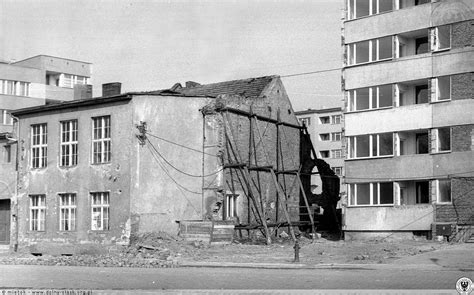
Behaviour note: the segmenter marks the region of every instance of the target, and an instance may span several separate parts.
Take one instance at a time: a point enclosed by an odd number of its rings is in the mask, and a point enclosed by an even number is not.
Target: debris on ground
[[[29,253],[17,253],[0,256],[0,264],[54,265],[108,267],[129,267],[156,268],[177,267],[183,262],[212,262],[267,263],[292,263],[294,258],[294,243],[290,237],[276,237],[271,245],[266,245],[265,239],[236,239],[232,244],[224,245],[210,245],[201,241],[188,242],[181,238],[164,233],[148,233],[132,237],[129,246],[111,248],[110,253],[93,255],[52,256],[48,255],[36,256]],[[316,239],[308,238],[302,235],[299,239],[299,247],[300,263],[311,264],[351,264],[390,263],[397,259],[419,254],[449,246],[450,244],[427,240],[414,240],[402,239],[398,240],[344,241],[323,233],[322,238]]]

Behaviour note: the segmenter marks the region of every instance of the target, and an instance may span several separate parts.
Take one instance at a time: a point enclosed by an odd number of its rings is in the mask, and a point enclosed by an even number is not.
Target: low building
[[[272,76],[203,85],[188,82],[186,88],[178,84],[171,89],[151,92],[119,94],[91,99],[77,100],[23,109],[13,112],[19,119],[19,134],[18,193],[14,199],[13,214],[16,218],[11,235],[13,245],[41,254],[59,246],[60,253],[76,252],[85,247],[129,243],[130,237],[141,233],[162,231],[177,235],[179,222],[185,220],[229,220],[234,224],[254,225],[263,219],[275,224],[285,219],[285,207],[294,208],[290,214],[294,220],[298,220],[298,190],[279,200],[270,171],[297,170],[299,165],[299,126],[281,81],[278,76]],[[277,148],[276,135],[284,133],[289,142]],[[278,181],[292,181],[295,176],[277,175]],[[251,202],[256,195],[261,205]]]

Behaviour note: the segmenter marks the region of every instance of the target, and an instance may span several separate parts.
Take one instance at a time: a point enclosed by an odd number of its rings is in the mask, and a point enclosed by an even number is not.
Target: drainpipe
[[[16,131],[15,138],[10,139],[16,141],[17,146],[16,155],[16,181],[15,185],[14,196],[11,198],[12,202],[11,206],[13,206],[12,210],[13,212],[12,218],[13,220],[11,228],[13,229],[13,248],[16,253],[18,250],[18,238],[19,234],[18,217],[19,210],[18,199],[18,189],[20,177],[19,161],[20,153],[20,149],[19,128],[20,122],[18,118],[10,114],[16,124]]]

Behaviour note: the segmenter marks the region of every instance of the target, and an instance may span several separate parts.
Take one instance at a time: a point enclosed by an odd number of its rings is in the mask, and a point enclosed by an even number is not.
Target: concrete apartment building
[[[327,108],[325,109],[311,109],[295,112],[296,115],[301,125],[305,125],[310,135],[316,152],[318,157],[326,161],[331,167],[334,170],[335,174],[341,178],[341,186],[343,178],[344,172],[343,131],[342,108]],[[314,181],[312,182],[320,185],[320,181],[318,177],[314,176]],[[343,185],[341,188],[341,194],[344,195],[345,190]]]
[[[0,183],[0,244],[9,244],[10,212],[10,199],[15,193],[16,174],[15,169],[17,141],[13,139],[13,118],[9,115],[12,111],[22,108],[42,105],[59,101],[67,101],[92,97],[92,85],[90,85],[91,69],[90,63],[44,55],[40,55],[16,62],[0,62]]]
[[[457,237],[467,236],[474,221],[474,59],[474,2],[469,0],[347,0],[344,27],[345,65],[343,71],[343,87],[345,91],[346,103],[344,113],[347,156],[345,163],[345,172],[348,194],[344,229],[346,239],[355,238],[394,235],[408,236],[416,235]]]
[[[246,194],[250,188],[256,196],[259,192],[265,195],[258,202],[265,203],[260,213],[272,223],[284,220],[283,205],[296,209],[289,213],[298,220],[299,192],[294,190],[285,201],[279,201],[269,173],[252,167],[268,165],[295,170],[300,166],[299,157],[300,128],[281,80],[276,76],[264,77],[202,85],[190,81],[185,88],[178,84],[168,90],[120,94],[109,91],[110,96],[52,104],[17,110],[13,114],[19,118],[20,147],[18,180],[19,190],[12,208],[15,217],[11,233],[12,245],[37,253],[46,253],[55,249],[61,253],[79,253],[86,248],[128,243],[132,234],[163,231],[173,234],[178,234],[178,221],[193,220],[227,220],[234,224],[255,224],[255,216],[250,213],[257,211]],[[259,174],[261,187],[242,186],[242,175],[237,172],[243,161],[249,164],[249,174]],[[258,128],[263,136],[255,139],[251,148],[249,128]],[[289,143],[275,147],[278,132],[288,138]],[[231,151],[225,148],[231,144],[226,135],[230,133],[235,140]],[[279,179],[291,183],[294,176],[278,175]],[[224,108],[230,113],[224,115],[220,110]]]

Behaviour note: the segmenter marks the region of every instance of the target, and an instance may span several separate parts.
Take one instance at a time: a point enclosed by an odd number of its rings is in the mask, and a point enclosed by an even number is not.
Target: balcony
[[[434,219],[432,205],[428,204],[421,204],[423,205],[385,206],[378,207],[376,206],[354,207],[346,207],[345,216],[345,230],[349,231],[353,230],[362,231],[423,231],[431,229],[431,225]]]

